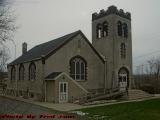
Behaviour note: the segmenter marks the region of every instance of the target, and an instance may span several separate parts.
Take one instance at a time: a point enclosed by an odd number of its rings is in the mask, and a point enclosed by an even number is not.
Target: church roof
[[[53,79],[58,76],[58,75],[62,73],[63,72],[53,72],[46,77],[44,78],[47,79]]]
[[[77,35],[80,31],[76,31],[76,32],[71,33],[56,39],[49,41],[45,43],[43,43],[34,47],[18,58],[12,62],[11,61],[10,65],[15,64],[23,63],[24,62],[31,61],[36,59],[40,59],[41,57],[46,55],[50,53],[52,50],[56,50],[57,48],[63,44],[68,40]]]
[[[18,64],[31,61],[38,60],[42,59],[42,57],[47,58],[51,55],[55,53],[60,48],[71,40],[79,34],[81,34],[85,39],[90,46],[93,50],[100,58],[104,63],[104,60],[95,49],[89,41],[85,36],[79,29],[78,31],[71,33],[56,39],[49,41],[45,43],[43,43],[34,47],[21,56],[19,57],[9,64],[10,65]]]

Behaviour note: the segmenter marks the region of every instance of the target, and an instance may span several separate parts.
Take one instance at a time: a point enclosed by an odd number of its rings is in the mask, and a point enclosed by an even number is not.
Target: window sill
[[[16,80],[12,80],[9,82],[13,83],[11,82],[16,82]]]
[[[76,80],[74,81],[81,82],[85,82],[87,80]]]
[[[34,79],[28,81],[32,82],[37,81]]]
[[[108,37],[109,36],[103,36],[105,37],[97,38],[97,40],[99,40],[104,39]]]

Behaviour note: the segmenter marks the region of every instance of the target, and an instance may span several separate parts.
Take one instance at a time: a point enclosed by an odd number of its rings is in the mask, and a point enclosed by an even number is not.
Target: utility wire
[[[141,58],[145,56],[152,55],[154,54],[152,53],[160,53],[160,50],[156,50],[158,51],[155,51],[142,55],[134,57],[132,58]]]

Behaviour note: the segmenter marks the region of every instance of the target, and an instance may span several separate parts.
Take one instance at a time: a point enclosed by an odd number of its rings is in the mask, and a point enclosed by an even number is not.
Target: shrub
[[[155,94],[155,89],[152,85],[146,84],[147,85],[140,86],[140,89],[151,94]]]

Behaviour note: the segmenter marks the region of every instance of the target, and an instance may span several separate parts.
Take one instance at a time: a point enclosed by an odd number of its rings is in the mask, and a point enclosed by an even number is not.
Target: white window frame
[[[59,82],[59,103],[64,103],[68,102],[68,82]],[[67,92],[64,92],[64,84],[66,84],[66,90],[65,91]],[[61,90],[61,83],[63,87],[62,89],[62,93]],[[66,98],[63,99],[63,97],[66,97]],[[63,96],[63,95],[64,95],[65,96]],[[61,99],[61,97],[62,97],[62,98]]]
[[[72,74],[70,75],[75,77],[73,78],[77,81],[84,81],[85,79],[85,71],[86,73],[85,69],[86,65],[84,61],[80,58],[76,58],[71,62],[74,62],[74,64],[75,69],[74,74]],[[78,61],[79,63],[79,69],[80,73],[78,75],[77,72],[76,65]],[[84,73],[82,75],[81,70],[82,70],[81,67],[81,63],[83,63],[84,67]],[[80,77],[78,80],[76,76],[79,75]],[[82,79],[82,76],[84,76],[84,79]]]

